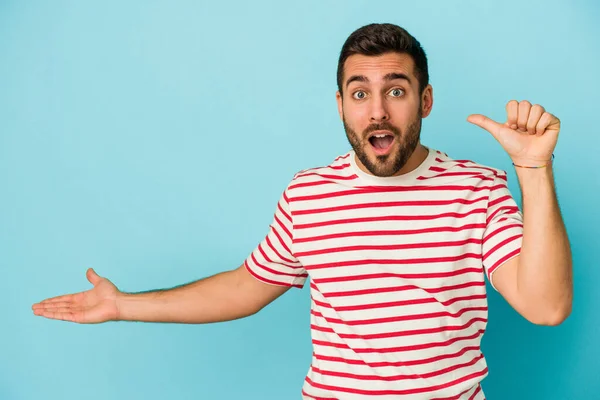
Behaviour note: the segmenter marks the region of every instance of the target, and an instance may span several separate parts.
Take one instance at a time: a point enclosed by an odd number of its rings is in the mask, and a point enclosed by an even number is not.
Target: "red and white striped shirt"
[[[302,287],[310,275],[312,361],[302,389],[304,399],[452,399],[485,399],[479,383],[489,372],[479,345],[486,328],[488,312],[485,281],[497,268],[520,252],[523,226],[522,214],[509,191],[505,172],[469,161],[452,159],[444,153],[429,148],[429,155],[418,168],[403,176],[383,178],[366,174],[357,167],[353,150],[335,159],[329,166],[302,171],[296,174],[281,196],[268,234],[246,260],[246,268],[259,280],[271,284]]]

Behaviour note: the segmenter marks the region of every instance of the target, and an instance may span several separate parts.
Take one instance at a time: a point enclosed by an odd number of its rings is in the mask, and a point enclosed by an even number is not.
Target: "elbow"
[[[532,315],[528,320],[533,323],[537,325],[544,326],[558,326],[562,324],[570,316],[572,309],[572,301],[566,301],[561,304],[543,311],[539,311],[535,313],[537,315]]]
[[[533,321],[530,321],[537,325],[544,326],[558,326],[562,324],[568,317],[570,314],[570,312],[563,312],[547,316],[541,319]]]

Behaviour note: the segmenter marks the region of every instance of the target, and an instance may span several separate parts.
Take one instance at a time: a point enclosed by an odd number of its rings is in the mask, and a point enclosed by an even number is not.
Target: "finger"
[[[485,116],[478,114],[471,114],[467,119],[467,121],[476,125],[486,130],[492,134],[497,139],[499,134],[502,127],[502,125]]]
[[[67,295],[63,295],[45,299],[38,303],[36,304],[46,304],[60,302],[72,302],[73,300],[74,295],[73,294],[69,294]]]
[[[34,304],[32,307],[33,310],[46,309],[48,309],[60,307],[71,307],[75,304],[73,302],[57,301],[59,302],[48,303],[44,303]]]
[[[519,104],[516,100],[512,100],[507,103],[506,107],[507,115],[507,120],[506,125],[513,129],[517,130],[518,103]]]
[[[39,315],[46,318],[60,320],[75,322],[76,320],[75,313],[71,312],[54,312],[44,311],[37,315]]]
[[[529,114],[531,109],[531,103],[525,100],[520,102],[518,108],[517,127],[519,131],[526,132],[527,130],[527,122],[529,118]]]
[[[527,123],[527,130],[529,134],[533,135],[537,133],[537,129],[536,128],[539,121],[541,117],[545,110],[541,105],[536,104],[532,106]]]
[[[81,301],[81,300],[83,296],[83,292],[79,292],[79,293],[64,295],[59,296],[46,299],[36,304],[49,304],[59,302],[72,302],[70,303]]]
[[[81,311],[81,309],[74,307],[70,307],[66,306],[68,307],[51,307],[42,309],[38,309],[34,310],[34,314],[39,315],[39,314],[48,313],[57,313],[61,314],[66,313],[71,313]]]
[[[548,127],[552,124],[554,123],[558,124],[558,119],[551,114],[547,112],[544,112],[538,122],[536,126],[536,134],[539,135],[543,135]]]

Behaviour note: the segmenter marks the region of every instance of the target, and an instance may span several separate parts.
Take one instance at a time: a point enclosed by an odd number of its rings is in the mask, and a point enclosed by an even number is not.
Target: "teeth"
[[[373,135],[378,138],[383,138],[389,135],[383,134],[379,134],[377,135]]]

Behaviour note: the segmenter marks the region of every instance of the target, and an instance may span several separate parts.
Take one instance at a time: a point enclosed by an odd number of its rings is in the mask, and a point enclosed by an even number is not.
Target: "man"
[[[480,115],[470,115],[468,121],[490,131],[514,162],[523,197],[523,213],[518,208],[506,185],[506,172],[458,159],[420,143],[421,120],[432,111],[433,93],[428,77],[426,56],[418,41],[402,28],[389,24],[371,24],[353,32],[342,47],[338,67],[337,106],[352,150],[336,158],[330,165],[297,173],[281,196],[268,234],[240,267],[175,289],[134,294],[122,293],[108,280],[88,269],[87,277],[95,288],[85,292],[48,299],[33,306],[35,315],[81,323],[95,323],[112,320],[201,323],[231,320],[253,315],[291,287],[302,287],[310,275],[311,325],[314,353],[301,395],[306,399],[484,399],[480,383],[488,372],[479,344],[487,324],[486,278],[519,313],[534,324],[557,325],[570,314],[572,294],[570,248],[554,190],[551,162],[561,122],[542,107],[525,101],[508,101],[506,122],[501,124]]]

